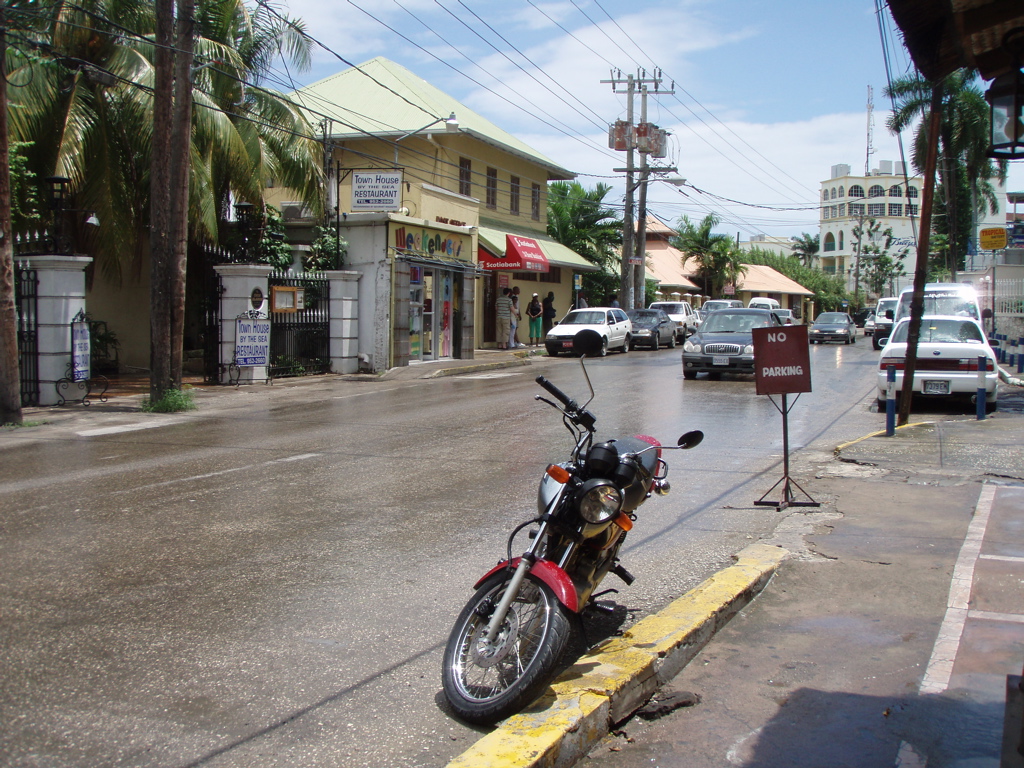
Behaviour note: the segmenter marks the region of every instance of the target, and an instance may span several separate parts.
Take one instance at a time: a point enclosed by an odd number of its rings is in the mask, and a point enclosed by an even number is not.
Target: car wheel
[[[607,356],[608,352],[608,341],[607,337],[603,337],[601,347],[599,352],[599,356],[603,357]]]
[[[874,350],[880,350],[881,346],[876,338],[872,337],[872,346]]]
[[[628,353],[632,345],[632,339],[628,334],[625,338],[621,351],[623,354]]]
[[[696,378],[697,372],[689,370],[684,370],[683,375],[685,380],[692,380]]]
[[[675,349],[677,345],[677,339],[674,333],[670,336],[670,340],[668,345],[670,349]]]
[[[551,349],[547,349],[547,354],[552,357],[557,357],[558,355],[559,354],[557,350]]]
[[[856,342],[856,334],[854,333],[851,338],[851,344],[855,344]]]
[[[652,351],[658,351],[660,346],[659,338],[660,340],[659,334],[655,334],[652,339],[651,347]]]

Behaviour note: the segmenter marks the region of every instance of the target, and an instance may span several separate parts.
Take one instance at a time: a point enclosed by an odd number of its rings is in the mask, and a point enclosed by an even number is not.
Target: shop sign
[[[353,171],[352,176],[352,195],[351,208],[352,212],[387,211],[396,211],[400,208],[402,182],[403,178],[401,171],[387,171],[363,172]]]
[[[91,376],[91,340],[89,324],[84,320],[80,321],[76,320],[71,323],[72,335],[72,379],[77,382],[90,380]]]
[[[394,247],[401,251],[407,251],[426,256],[443,256],[460,259],[464,246],[464,237],[436,230],[409,228],[403,226],[394,228]]]
[[[550,271],[550,265],[537,240],[517,235],[506,234],[506,251],[504,256],[495,256],[480,250],[480,266],[489,270],[502,270],[546,273]]]
[[[1005,228],[986,228],[979,231],[980,243],[980,247],[984,250],[997,250],[1005,248],[1007,244],[1007,233]]]
[[[240,317],[236,321],[236,333],[235,364],[239,366],[269,366],[269,343],[271,323],[269,319]]]

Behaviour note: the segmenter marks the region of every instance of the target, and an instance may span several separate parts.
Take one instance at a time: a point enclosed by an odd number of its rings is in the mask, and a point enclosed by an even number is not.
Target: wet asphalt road
[[[480,735],[447,715],[440,693],[439,666],[446,635],[474,580],[503,555],[507,533],[534,510],[536,485],[545,464],[565,458],[571,443],[556,413],[532,399],[540,372],[574,396],[586,391],[577,361],[540,359],[531,367],[433,380],[370,383],[335,381],[299,387],[251,388],[195,414],[158,416],[130,413],[97,426],[49,426],[0,433],[0,645],[3,667],[0,689],[0,765],[27,766],[442,766]],[[622,559],[638,580],[617,595],[619,624],[658,608],[728,562],[731,554],[774,528],[787,515],[754,504],[781,476],[781,415],[766,397],[755,396],[753,379],[682,381],[678,350],[611,355],[590,365],[600,437],[646,432],[668,443],[691,428],[708,434],[695,451],[668,453],[673,492],[644,505]],[[805,459],[827,461],[835,444],[881,428],[880,416],[870,412],[877,355],[862,340],[856,346],[811,346],[815,390],[797,400],[790,418],[791,450]],[[590,640],[614,627],[593,624]]]

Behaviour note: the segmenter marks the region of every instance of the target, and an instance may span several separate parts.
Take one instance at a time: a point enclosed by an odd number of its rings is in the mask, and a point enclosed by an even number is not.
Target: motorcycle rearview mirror
[[[573,338],[573,352],[580,356],[580,362],[590,393],[590,398],[583,404],[582,408],[586,408],[593,399],[595,394],[584,363],[585,358],[597,355],[601,352],[604,340],[600,333],[589,328],[578,332]]]
[[[677,443],[678,447],[685,449],[693,448],[701,443],[704,437],[704,433],[699,430],[695,430],[683,434],[679,439]]]

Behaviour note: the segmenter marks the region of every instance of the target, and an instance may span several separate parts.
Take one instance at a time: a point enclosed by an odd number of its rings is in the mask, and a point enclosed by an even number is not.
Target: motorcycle
[[[442,666],[443,691],[454,712],[466,722],[488,726],[517,712],[532,703],[551,680],[571,636],[574,619],[600,596],[616,590],[595,593],[607,573],[613,573],[629,586],[635,579],[619,562],[618,555],[640,505],[653,494],[668,494],[667,465],[661,456],[664,449],[689,449],[701,443],[703,432],[691,431],[679,438],[676,446],[664,446],[650,436],[614,438],[594,443],[596,417],[586,409],[595,396],[583,359],[601,349],[601,335],[589,330],[578,333],[574,343],[591,396],[582,406],[541,375],[535,379],[557,402],[538,394],[534,398],[558,410],[575,443],[568,461],[549,465],[538,486],[538,515],[516,527],[509,536],[506,557],[475,583],[475,593],[458,616],[447,643]],[[512,557],[515,536],[533,524],[529,545],[520,557]]]

